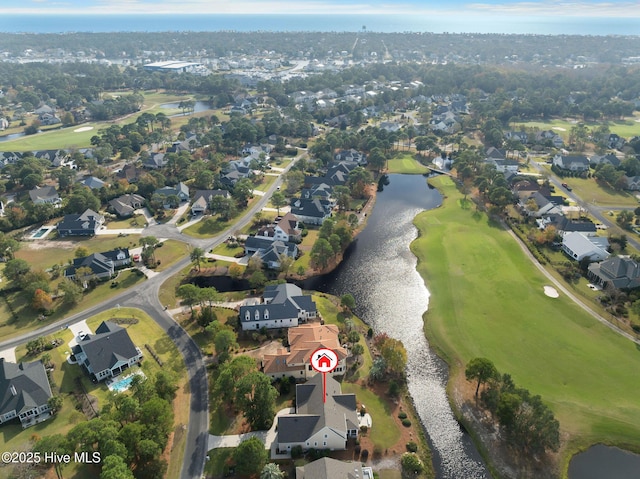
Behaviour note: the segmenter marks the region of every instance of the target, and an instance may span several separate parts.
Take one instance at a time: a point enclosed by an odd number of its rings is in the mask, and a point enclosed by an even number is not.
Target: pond
[[[194,105],[193,111],[196,113],[210,110],[213,108],[209,102],[201,101],[196,101]],[[168,109],[176,109],[176,110],[180,109],[179,102],[173,102],[169,103],[161,104],[159,108]]]
[[[356,300],[356,314],[373,327],[376,333],[384,332],[404,342],[408,355],[408,384],[410,392],[432,448],[437,477],[445,479],[481,479],[491,477],[470,438],[460,427],[450,407],[446,393],[447,367],[431,350],[423,332],[423,314],[428,306],[429,292],[416,269],[416,259],[408,247],[418,235],[412,221],[420,211],[438,207],[443,199],[438,191],[429,187],[424,177],[417,175],[390,175],[389,182],[378,195],[375,207],[368,220],[367,226],[345,253],[344,261],[332,273],[306,281],[303,285],[305,289],[317,290],[340,296],[349,292]]]
[[[0,142],[13,140],[21,137],[25,136],[25,133],[23,132],[18,132],[20,133],[16,133],[0,136]]]
[[[568,473],[569,479],[633,479],[640,478],[640,455],[631,453],[615,447],[611,447],[599,444],[594,446],[583,452],[574,456],[570,463]]]

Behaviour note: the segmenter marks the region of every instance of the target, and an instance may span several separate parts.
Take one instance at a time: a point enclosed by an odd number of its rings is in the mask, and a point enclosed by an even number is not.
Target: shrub
[[[406,444],[406,448],[408,452],[417,452],[418,448],[417,444],[415,442],[411,441]]]
[[[398,418],[401,419],[406,419],[408,417],[406,413],[407,412],[402,411],[398,414]]]
[[[361,460],[366,463],[369,453],[368,449],[365,449],[361,451]]]
[[[302,458],[303,452],[302,446],[298,446],[300,445],[292,447],[291,452],[291,457],[294,459]]]
[[[406,418],[402,420],[402,425],[406,427],[410,427],[412,423],[411,422],[408,418]]]

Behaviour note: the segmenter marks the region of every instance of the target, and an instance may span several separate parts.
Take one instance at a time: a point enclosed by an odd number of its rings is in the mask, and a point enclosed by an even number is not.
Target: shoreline
[[[543,300],[538,299],[532,288],[542,290],[536,284],[541,280],[528,274],[524,283],[520,276],[512,276],[508,282],[511,294],[524,294],[523,299],[515,303],[531,310],[526,314],[508,301],[501,314],[487,313],[486,284],[494,284],[493,299],[497,300],[505,296],[503,291],[494,288],[496,284],[502,284],[508,276],[481,274],[488,281],[474,293],[467,294],[480,265],[455,257],[455,247],[440,240],[453,230],[457,233],[472,232],[474,225],[460,219],[472,217],[477,223],[483,220],[472,213],[472,208],[458,200],[459,212],[454,202],[443,203],[443,210],[448,210],[453,221],[446,225],[441,213],[423,212],[416,216],[414,222],[419,236],[411,243],[411,249],[418,259],[417,270],[429,289],[432,298],[440,298],[440,304],[430,301],[430,308],[424,315],[423,331],[432,349],[449,367],[447,394],[452,410],[462,425],[468,430],[488,469],[496,479],[507,477],[567,477],[569,463],[575,455],[598,443],[615,446],[633,452],[640,448],[634,441],[634,424],[622,430],[613,428],[620,420],[616,407],[603,407],[599,400],[606,385],[591,389],[593,393],[580,399],[577,395],[584,383],[583,377],[571,367],[578,361],[574,355],[593,348],[585,331],[596,326],[580,324],[573,311],[570,321],[565,321],[568,309],[575,307],[565,296],[550,315]],[[511,460],[501,443],[494,442],[491,427],[487,428],[472,406],[473,394],[467,394],[463,372],[465,359],[479,355],[497,360],[499,371],[513,374],[516,382],[538,394],[551,405],[561,425],[561,447],[557,453],[548,453],[546,463],[537,471]],[[525,338],[532,347],[548,347],[548,343],[573,335],[577,353],[570,355],[560,350],[549,356],[567,363],[549,370],[552,380],[532,376],[531,367],[544,367],[549,358],[538,358],[528,365],[519,353],[517,357],[505,360],[504,352],[496,348],[502,338],[517,343],[524,336],[524,328],[505,323],[505,316],[519,312],[522,320],[530,319],[531,311],[537,311],[543,316],[555,317],[556,324],[541,341],[538,329],[533,328]],[[499,234],[491,233],[492,238],[479,237],[481,247],[503,248],[504,254],[491,259],[509,263],[507,267],[521,267],[521,263],[515,263],[515,249]],[[603,351],[610,347],[620,362],[634,359],[625,354],[624,343],[603,331],[597,345]],[[441,301],[452,297],[455,287],[462,303],[454,310]],[[561,391],[554,380],[556,374],[568,378],[570,388]],[[490,320],[498,328],[478,337],[478,327],[487,328],[486,320]],[[436,256],[444,260],[435,262],[424,254],[426,245],[436,249]],[[454,186],[444,184],[436,186],[443,195],[455,199],[453,192],[446,191]],[[475,340],[460,339],[456,333],[463,333]],[[463,306],[464,301],[474,305],[473,310]],[[508,343],[503,343],[502,350],[509,350]],[[500,330],[509,329],[502,337]],[[539,323],[548,326],[543,319]],[[588,411],[592,420],[587,420]]]

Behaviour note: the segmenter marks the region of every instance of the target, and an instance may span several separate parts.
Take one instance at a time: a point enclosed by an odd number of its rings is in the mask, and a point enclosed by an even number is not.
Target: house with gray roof
[[[276,445],[279,452],[290,452],[293,447],[300,446],[305,450],[312,449],[346,450],[348,438],[357,438],[359,429],[359,421],[357,415],[357,406],[355,394],[343,394],[340,383],[329,375],[325,375],[326,385],[326,396],[323,392],[323,375],[318,374],[310,379],[307,383],[296,385],[296,398],[295,413],[278,417]]]
[[[89,268],[97,279],[108,279],[114,276],[116,269],[128,266],[131,262],[130,254],[128,248],[122,248],[100,253],[95,253],[85,257],[75,258],[72,263],[64,272],[64,276],[72,280],[76,279],[76,271],[80,268],[85,267]]]
[[[576,155],[570,156],[558,154],[552,160],[553,165],[561,169],[566,170],[573,172],[585,172],[589,170],[589,161],[586,156],[582,155]]]
[[[627,290],[640,287],[640,264],[629,257],[617,256],[606,259],[603,262],[591,263],[588,268],[587,276],[592,283],[599,285],[606,289],[611,288],[618,290]]]
[[[555,228],[559,235],[563,236],[572,232],[580,232],[587,236],[596,236],[597,232],[597,229],[594,223],[590,221],[578,221],[570,219],[561,214],[549,214],[535,221],[538,225],[539,229],[543,230],[552,225]]]
[[[44,186],[42,187],[37,187],[34,189],[29,191],[29,195],[31,199],[34,204],[50,204],[57,205],[61,203],[61,199],[55,187],[53,186]]]
[[[316,198],[314,199],[296,198],[292,198],[290,205],[291,207],[291,213],[295,215],[301,222],[308,224],[321,225],[324,221],[326,219],[331,216],[332,202]]]
[[[15,364],[0,358],[0,425],[18,418],[24,428],[28,427],[43,421],[50,417],[48,401],[52,396],[52,392],[44,366],[41,361]]]
[[[119,197],[115,198],[108,202],[108,207],[121,217],[129,217],[133,215],[136,210],[143,207],[145,203],[145,198],[137,194],[126,194]]]
[[[264,266],[270,269],[276,269],[280,268],[282,256],[287,256],[295,259],[298,254],[298,248],[296,244],[291,242],[284,242],[280,240],[274,240],[257,236],[249,236],[245,242],[245,255],[250,256],[256,256],[260,258]]]
[[[80,183],[87,187],[91,189],[99,189],[105,186],[106,184],[104,181],[99,178],[92,176],[88,176],[83,179]]]
[[[118,375],[130,367],[141,362],[143,357],[141,350],[135,346],[124,328],[110,321],[104,321],[97,327],[95,334],[87,334],[82,341],[72,348],[76,361],[83,366],[89,375],[98,382]]]
[[[176,196],[181,202],[189,201],[189,189],[187,185],[180,181],[177,185],[173,186],[165,186],[154,191],[154,195],[159,195],[167,199],[172,196]],[[165,200],[165,207],[175,206],[177,205],[169,205]]]
[[[63,216],[63,220],[58,223],[56,227],[58,233],[60,237],[71,236],[94,236],[104,223],[105,220],[103,216],[90,209],[88,209],[81,214],[71,214]]]
[[[240,322],[243,330],[258,330],[264,327],[269,329],[278,328],[286,328],[299,325],[300,322],[304,322],[317,317],[317,306],[310,295],[303,295],[302,290],[294,284],[284,283],[276,285],[270,285],[265,288],[263,295],[263,302],[259,304],[241,306],[239,313]]]
[[[571,258],[577,261],[581,261],[587,259],[592,262],[597,261],[601,261],[609,257],[610,253],[607,251],[609,244],[607,237],[589,237],[579,232],[572,232],[564,235],[562,242],[562,250]]]
[[[221,196],[225,198],[229,198],[232,196],[228,190],[218,189],[213,190],[198,190],[195,192],[191,207],[191,211],[193,215],[201,214],[207,211],[210,207],[213,197],[217,196]]]
[[[621,162],[619,158],[618,158],[613,154],[610,153],[605,155],[594,155],[589,158],[590,167],[594,167],[600,164],[610,164],[616,168],[620,166]]]
[[[309,463],[303,466],[296,467],[296,474],[295,479],[373,479],[374,477],[372,468],[363,466],[362,463],[341,461],[329,457],[325,457]]]
[[[163,167],[168,163],[165,157],[165,153],[161,152],[157,152],[152,154],[143,162],[143,167],[151,169],[158,169]]]

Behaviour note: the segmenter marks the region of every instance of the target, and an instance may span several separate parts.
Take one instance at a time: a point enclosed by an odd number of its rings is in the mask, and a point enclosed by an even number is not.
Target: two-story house
[[[263,303],[252,305],[241,306],[239,312],[239,318],[243,330],[258,330],[264,327],[269,329],[276,328],[286,328],[296,326],[301,322],[305,322],[317,316],[317,306],[310,295],[303,295],[302,290],[294,284],[284,283],[285,284],[271,285],[267,286],[263,294]]]
[[[5,361],[4,357],[0,359],[0,424],[5,423],[18,417],[24,429],[25,428],[43,421],[50,417],[48,401],[52,396],[52,392],[44,366],[41,361],[17,364]]]

